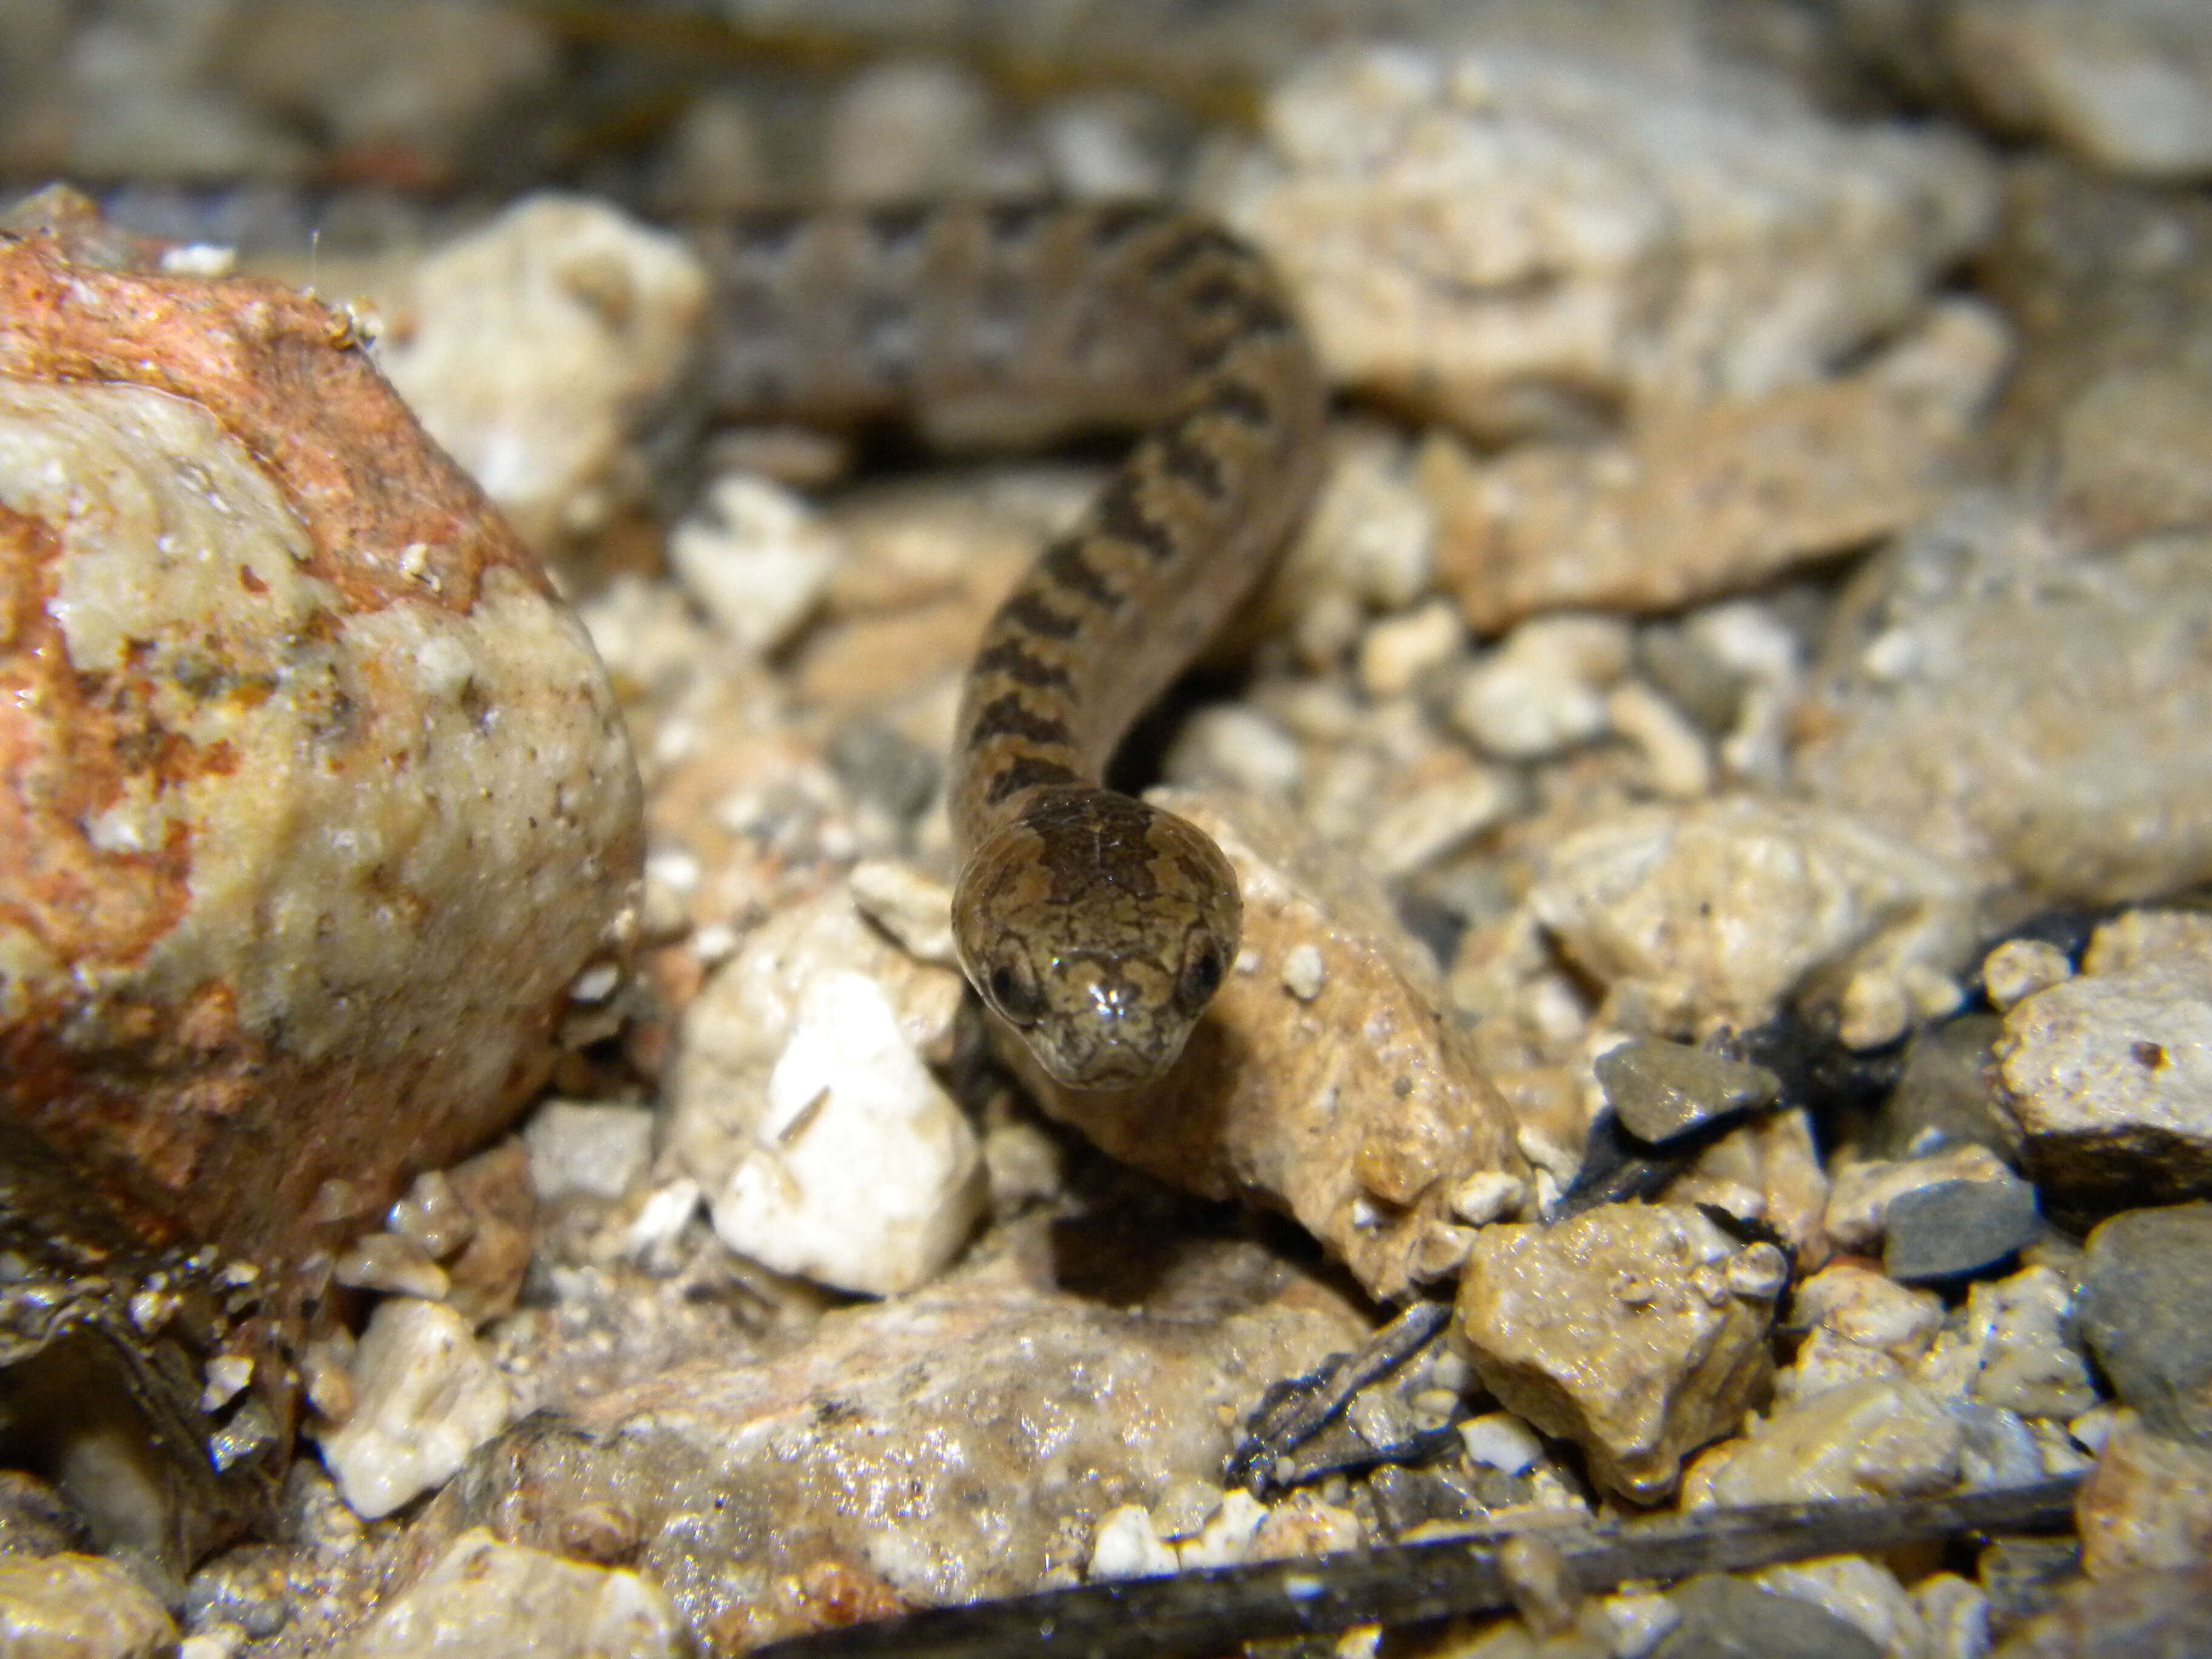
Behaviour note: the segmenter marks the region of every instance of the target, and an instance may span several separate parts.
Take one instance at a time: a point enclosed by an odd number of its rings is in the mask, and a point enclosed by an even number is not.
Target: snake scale
[[[1159,208],[1026,204],[744,215],[699,234],[715,283],[702,396],[720,416],[841,420],[965,407],[995,430],[1100,422],[1139,426],[1139,437],[1079,523],[1046,550],[991,620],[967,678],[952,760],[951,817],[965,855],[953,900],[956,942],[969,980],[1049,1073],[1076,1088],[1127,1087],[1169,1066],[1237,957],[1242,910],[1237,881],[1221,850],[1188,821],[1102,786],[1103,768],[1132,721],[1174,678],[1259,576],[1306,506],[1316,473],[1325,398],[1312,351],[1265,261],[1216,226]]]

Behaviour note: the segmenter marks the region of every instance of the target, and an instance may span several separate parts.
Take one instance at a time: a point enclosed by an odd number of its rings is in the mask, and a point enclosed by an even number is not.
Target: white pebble
[[[1472,1226],[1482,1226],[1518,1212],[1526,1199],[1526,1185],[1520,1178],[1501,1170],[1481,1170],[1462,1182],[1449,1193],[1448,1201],[1454,1214]]]
[[[679,524],[668,539],[671,570],[731,643],[749,654],[769,652],[788,639],[811,614],[842,556],[842,544],[799,496],[760,477],[738,473],[718,479],[709,489],[702,512]]]
[[[1606,699],[1607,719],[1615,731],[1642,751],[1652,787],[1660,795],[1674,799],[1692,799],[1709,793],[1713,784],[1713,762],[1707,742],[1693,724],[1668,699],[1639,681],[1627,681],[1613,688]]]
[[[1129,1579],[1171,1574],[1177,1571],[1176,1553],[1157,1536],[1149,1511],[1141,1505],[1129,1504],[1112,1510],[1101,1518],[1095,1533],[1087,1577],[1092,1582]]]
[[[1507,1412],[1496,1412],[1468,1419],[1457,1426],[1468,1458],[1512,1476],[1524,1473],[1543,1456],[1543,1445],[1538,1436],[1519,1418]]]
[[[1626,624],[1615,617],[1556,616],[1526,622],[1467,676],[1449,710],[1454,722],[1486,750],[1507,758],[1535,758],[1563,751],[1601,734],[1609,725],[1605,691],[1627,671],[1632,639]]]
[[[1422,675],[1449,660],[1460,649],[1465,631],[1455,605],[1440,598],[1404,615],[1384,618],[1370,626],[1360,644],[1358,663],[1359,683],[1370,696],[1379,699],[1398,696],[1411,691]]]
[[[2073,977],[2073,967],[2063,951],[2048,942],[2023,939],[2006,940],[1988,953],[1982,963],[1982,976],[1990,1003],[2001,1012],[2008,1012],[2028,997]]]
[[[623,1247],[624,1255],[650,1273],[672,1268],[672,1250],[702,1203],[702,1193],[697,1182],[688,1177],[678,1177],[650,1194],[625,1232]]]
[[[652,1151],[653,1113],[646,1108],[553,1100],[540,1108],[523,1131],[532,1184],[538,1200],[550,1203],[576,1194],[609,1200],[620,1198],[642,1176]]]
[[[1303,1002],[1311,1002],[1318,996],[1326,981],[1326,963],[1318,947],[1308,941],[1293,947],[1285,958],[1281,976],[1282,983],[1293,997]]]
[[[918,959],[946,966],[958,966],[951,920],[951,889],[947,884],[903,861],[873,858],[855,865],[848,879],[855,908]]]
[[[347,1503],[362,1519],[379,1519],[452,1477],[474,1450],[508,1425],[515,1403],[507,1382],[476,1341],[467,1320],[444,1305],[410,1297],[394,1297],[377,1306],[356,1350],[353,1368],[356,1408],[343,1425],[323,1432],[322,1459]]]

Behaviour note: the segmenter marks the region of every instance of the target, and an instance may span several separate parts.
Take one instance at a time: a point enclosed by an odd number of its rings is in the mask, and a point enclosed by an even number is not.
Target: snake
[[[693,232],[711,280],[698,394],[716,418],[842,422],[931,415],[932,430],[1035,438],[1090,426],[1134,427],[1136,438],[1074,527],[1049,542],[990,619],[965,678],[949,771],[950,815],[962,858],[952,899],[953,938],[963,970],[984,1003],[1053,1079],[1079,1091],[1139,1087],[1166,1073],[1238,957],[1243,908],[1236,875],[1219,846],[1188,819],[1103,784],[1105,769],[1135,719],[1170,685],[1260,578],[1300,518],[1319,475],[1326,394],[1312,346],[1265,257],[1206,218],[1154,204],[1020,203],[744,213]]]

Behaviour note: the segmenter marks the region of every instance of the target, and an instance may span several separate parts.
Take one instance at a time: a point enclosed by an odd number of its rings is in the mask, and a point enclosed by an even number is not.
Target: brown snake
[[[1310,348],[1259,256],[1208,223],[1152,208],[1021,205],[744,216],[701,235],[716,283],[704,396],[717,412],[846,419],[935,407],[943,423],[1053,430],[1102,421],[1144,426],[1135,446],[1076,528],[1049,547],[992,619],[967,678],[955,746],[951,814],[966,856],[954,897],[954,932],[969,979],[1051,1075],[1074,1087],[1125,1087],[1170,1066],[1237,956],[1242,905],[1228,860],[1204,834],[1182,819],[1102,786],[1102,770],[1132,721],[1173,679],[1262,571],[1306,504],[1316,475],[1324,398]]]

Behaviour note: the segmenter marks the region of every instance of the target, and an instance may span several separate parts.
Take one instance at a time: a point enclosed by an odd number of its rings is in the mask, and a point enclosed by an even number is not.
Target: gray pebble
[[[2107,1219],[2090,1235],[2083,1261],[2077,1310],[2081,1331],[2124,1402],[2136,1408],[2155,1431],[2212,1449],[2212,1203],[2200,1202],[2130,1211]]]
[[[2212,1565],[2169,1570],[2139,1570],[2096,1582],[2084,1581],[2069,1588],[2050,1613],[2011,1635],[1992,1655],[1990,1659],[2203,1659],[2212,1651]]]
[[[1625,1128],[1648,1144],[1661,1145],[1718,1117],[1732,1113],[1771,1106],[1781,1097],[1780,1079],[1765,1068],[1677,1042],[1649,1038],[1631,1040],[1598,1058],[1594,1067],[1601,1089]]]
[[[1921,1157],[1960,1145],[1980,1144],[2009,1159],[2016,1153],[2019,1136],[1995,1103],[1993,1044],[2002,1030],[2002,1020],[1992,1014],[1968,1014],[1920,1031],[1907,1045],[1899,1077],[1865,1146],[1870,1156],[1897,1160]]]
[[[1682,1620],[1651,1654],[1651,1659],[1881,1659],[1881,1649],[1864,1632],[1808,1601],[1771,1592],[1741,1578],[1716,1575],[1694,1580],[1669,1597]]]
[[[1883,1268],[1890,1277],[1906,1282],[1959,1277],[1998,1263],[2035,1240],[2042,1231],[2042,1221],[2033,1186],[2010,1176],[2000,1181],[1954,1180],[1942,1182],[1902,1194],[1887,1208]]]

